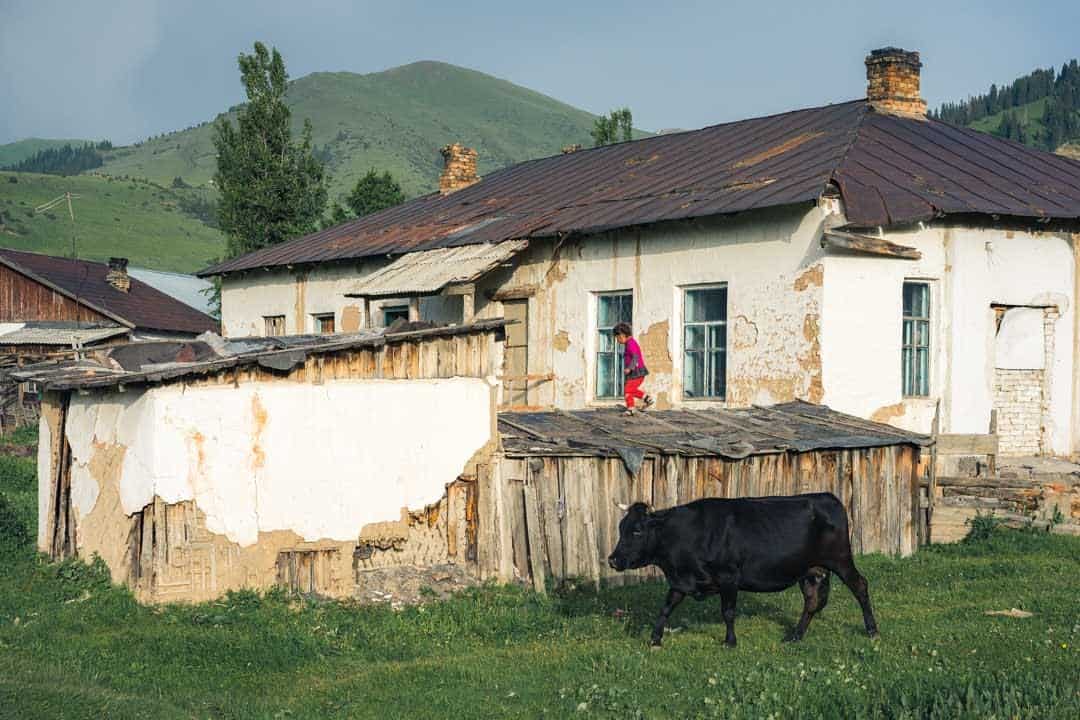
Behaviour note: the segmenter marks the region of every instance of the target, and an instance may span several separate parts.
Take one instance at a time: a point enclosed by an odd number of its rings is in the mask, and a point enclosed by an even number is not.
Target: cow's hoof
[[[737,644],[736,640],[729,640],[725,639],[724,643],[723,643],[726,648],[732,649],[736,648]]]
[[[880,632],[875,628],[867,631],[868,637],[873,640],[880,639]]]
[[[796,643],[802,641],[802,636],[793,634],[790,634],[784,638],[783,642],[788,643]]]

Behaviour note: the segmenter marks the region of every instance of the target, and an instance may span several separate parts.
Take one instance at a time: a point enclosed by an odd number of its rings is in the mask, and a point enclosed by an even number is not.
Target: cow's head
[[[646,503],[638,502],[625,509],[625,514],[619,525],[619,538],[616,546],[608,559],[609,566],[618,571],[644,567],[652,562],[651,545],[653,521]]]

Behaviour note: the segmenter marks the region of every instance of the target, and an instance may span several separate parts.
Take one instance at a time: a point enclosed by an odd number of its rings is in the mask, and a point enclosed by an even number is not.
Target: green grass
[[[177,190],[138,180],[128,180],[91,175],[66,177],[40,174],[0,172],[0,246],[59,255],[70,255],[72,226],[65,206],[57,207],[44,214],[35,213],[34,208],[68,191],[81,196],[73,201],[77,227],[77,251],[80,258],[103,261],[112,256],[127,256],[133,266],[180,272],[191,272],[207,265],[209,260],[224,253],[224,237],[220,232],[182,211],[180,205],[183,195],[204,192],[197,190]]]
[[[53,148],[59,148],[69,144],[73,147],[80,147],[86,144],[87,140],[67,139],[56,139],[28,138],[0,145],[0,168],[12,165],[32,156],[42,150]]]
[[[490,718],[494,717],[669,718],[1074,718],[1080,716],[1080,540],[1000,530],[984,542],[928,549],[904,561],[871,555],[859,561],[870,582],[883,637],[875,642],[864,637],[857,605],[839,583],[834,583],[832,600],[800,645],[781,643],[800,607],[798,592],[740,597],[739,648],[725,650],[717,601],[686,602],[677,610],[663,650],[647,649],[648,628],[665,592],[660,584],[543,596],[515,588],[483,587],[454,599],[400,611],[335,602],[291,601],[279,594],[234,593],[219,602],[190,606],[142,607],[124,589],[110,585],[103,567],[74,562],[50,565],[31,551],[35,482],[32,460],[6,459],[0,470],[0,716],[25,718]],[[1029,619],[987,617],[983,611],[1014,607],[1036,613]]]
[[[315,145],[330,150],[331,200],[340,200],[369,169],[390,170],[410,197],[435,190],[442,165],[439,147],[457,141],[478,149],[480,174],[520,161],[559,153],[563,146],[577,142],[589,147],[594,116],[541,94],[479,72],[437,62],[421,62],[366,75],[343,72],[310,74],[291,83],[287,99],[293,113],[294,129],[298,134],[305,118],[312,120]],[[207,124],[107,153],[103,173],[145,177],[166,185],[179,175],[189,184],[204,185],[212,176],[216,165],[212,124]]]

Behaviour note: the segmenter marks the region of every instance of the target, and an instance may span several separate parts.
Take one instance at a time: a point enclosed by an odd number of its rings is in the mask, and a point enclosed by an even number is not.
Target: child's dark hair
[[[629,323],[624,322],[620,322],[614,326],[613,331],[613,335],[621,335],[627,337],[632,337],[632,329]]]

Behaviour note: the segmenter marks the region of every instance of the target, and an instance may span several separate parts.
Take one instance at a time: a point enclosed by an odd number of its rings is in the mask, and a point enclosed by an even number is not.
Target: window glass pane
[[[928,386],[929,366],[929,353],[927,349],[918,349],[916,352],[916,371],[918,382],[916,390],[918,395],[928,395],[929,390]]]
[[[929,324],[924,321],[917,321],[915,324],[915,343],[917,346],[924,347],[928,346],[929,342]]]
[[[598,355],[597,362],[597,397],[610,397],[615,396],[616,392],[615,373],[616,368],[614,354],[607,353]]]
[[[685,348],[688,350],[701,350],[705,348],[705,326],[701,325],[690,325],[685,328]]]
[[[709,367],[708,386],[707,390],[709,396],[723,398],[725,395],[726,363],[726,352],[709,352]]]
[[[686,352],[684,366],[684,394],[688,397],[704,397],[705,357],[704,353],[698,352]]]
[[[726,349],[726,324],[717,324],[708,326],[708,346],[710,350],[719,350]]]
[[[613,333],[609,330],[599,330],[598,345],[598,352],[615,352],[615,347],[617,344],[614,339]]]

